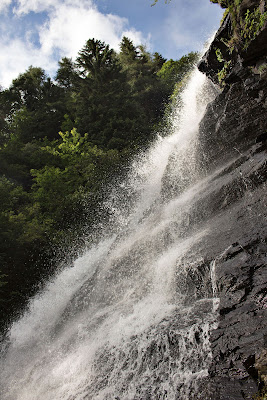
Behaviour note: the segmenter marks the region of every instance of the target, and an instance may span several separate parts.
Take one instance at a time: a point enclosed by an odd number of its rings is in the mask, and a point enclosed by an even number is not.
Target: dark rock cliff
[[[228,164],[222,170],[222,176],[230,175],[231,181],[218,193],[216,198],[211,199],[210,207],[228,211],[214,218],[211,240],[203,250],[207,259],[215,261],[217,295],[220,299],[218,328],[211,333],[213,361],[209,371],[209,377],[201,386],[199,395],[201,399],[231,400],[252,399],[254,394],[267,383],[267,327],[266,212],[266,143],[267,121],[267,49],[266,2],[254,0],[232,1],[224,1],[224,7],[229,7],[229,12],[209,49],[199,64],[199,69],[221,86],[221,94],[209,105],[200,127],[200,145],[202,149],[201,164],[204,171]],[[251,16],[261,22],[249,37],[243,31],[250,28]],[[214,253],[214,247],[218,253]]]
[[[253,39],[244,39],[242,29],[248,29],[244,22],[246,13],[247,0],[240,1],[239,9],[229,12],[217,33],[210,47],[199,64],[199,69],[203,72],[214,82],[221,85],[223,90],[214,102],[210,104],[200,127],[200,140],[204,155],[203,163],[211,167],[227,157],[231,159],[236,153],[240,154],[256,142],[266,141],[267,85],[267,20],[266,1],[258,0],[249,0],[250,9],[258,10],[263,17],[262,26],[259,31],[254,32]],[[256,11],[251,11],[249,15],[255,18]]]

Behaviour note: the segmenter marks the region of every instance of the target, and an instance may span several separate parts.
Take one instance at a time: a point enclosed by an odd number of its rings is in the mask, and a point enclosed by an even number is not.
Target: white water
[[[113,216],[113,223],[99,232],[100,242],[75,261],[73,268],[67,267],[48,283],[44,291],[33,299],[27,313],[11,326],[7,345],[3,351],[0,380],[3,400],[25,400],[118,399],[123,400],[154,399],[185,399],[194,398],[194,389],[198,379],[206,375],[211,357],[209,345],[209,331],[216,326],[215,271],[215,263],[205,277],[209,290],[188,297],[186,278],[190,269],[196,271],[203,261],[195,253],[195,263],[187,261],[187,253],[208,233],[199,224],[194,226],[193,212],[195,204],[203,199],[214,176],[198,179],[196,163],[198,126],[210,98],[206,78],[196,70],[182,96],[183,107],[173,112],[171,135],[157,140],[148,153],[136,159],[127,179],[116,187],[105,206],[110,208]]]

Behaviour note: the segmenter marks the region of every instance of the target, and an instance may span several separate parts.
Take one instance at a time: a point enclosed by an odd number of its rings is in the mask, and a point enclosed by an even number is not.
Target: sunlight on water
[[[209,84],[200,72],[195,71],[182,95],[182,106],[173,111],[171,134],[164,137],[159,137],[149,151],[135,160],[127,179],[116,186],[106,204],[113,215],[113,222],[99,232],[100,242],[75,261],[73,268],[67,267],[49,282],[44,290],[32,300],[25,315],[11,326],[7,344],[3,350],[1,376],[2,400],[8,400],[135,399],[188,399],[193,396],[197,379],[206,375],[211,357],[209,345],[209,331],[217,324],[212,291],[215,287],[214,269],[204,277],[210,290],[188,299],[186,284],[180,285],[191,266],[186,263],[187,252],[207,234],[207,230],[194,223],[195,204],[201,199],[205,200],[205,193],[211,186],[211,177],[199,179],[196,158],[198,146],[198,126],[210,98]],[[122,200],[122,192],[127,194],[128,202]]]

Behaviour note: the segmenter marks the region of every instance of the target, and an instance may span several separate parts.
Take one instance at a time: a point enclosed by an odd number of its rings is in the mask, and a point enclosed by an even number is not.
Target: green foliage
[[[227,42],[224,42],[227,46],[229,48],[229,52],[232,54],[235,49],[246,50],[250,44],[257,36],[262,29],[267,19],[267,11],[261,11],[260,7],[255,8],[253,11],[247,8],[245,15],[241,15],[240,6],[243,0],[236,0],[232,1],[228,0],[209,0],[213,3],[218,3],[224,8],[226,8],[226,10],[223,17],[222,22],[228,13],[230,13],[232,26],[232,32],[231,36]]]
[[[197,52],[192,52],[185,56],[184,56],[179,60],[175,61],[171,59],[164,63],[160,70],[157,74],[159,78],[163,81],[170,91],[172,92],[176,83],[182,80],[185,75],[191,70],[196,63],[199,56]]]
[[[104,151],[98,148],[87,141],[88,135],[81,136],[75,128],[70,132],[59,133],[60,139],[43,148],[44,151],[49,153],[58,158],[58,166],[46,166],[38,170],[31,170],[34,183],[32,187],[33,193],[33,197],[40,207],[43,214],[48,217],[52,215],[55,223],[59,226],[66,226],[66,219],[69,225],[70,221],[73,221],[74,213],[76,220],[81,206],[78,193],[96,193],[105,178],[116,166],[119,162],[119,153],[113,150]]]
[[[218,47],[215,51],[218,62],[223,64],[222,68],[219,70],[217,76],[218,76],[218,80],[220,85],[223,86],[225,85],[225,79],[229,70],[229,68],[231,64],[231,60],[228,61],[224,60],[224,58],[220,49]]]
[[[267,11],[263,13],[261,12],[260,8],[256,8],[255,10],[251,12],[248,8],[247,12],[246,12],[244,20],[242,20],[241,25],[241,36],[244,40],[243,47],[245,49],[247,49],[252,40],[254,40],[257,36],[263,27],[265,23],[267,20]]]
[[[215,52],[216,54],[217,60],[222,63],[223,61],[224,63],[224,58],[223,58],[221,50],[218,48],[217,48]]]
[[[80,72],[82,77],[86,78],[91,79],[100,84],[104,81],[108,81],[112,79],[116,74],[120,72],[121,67],[120,67],[116,56],[114,50],[110,49],[109,46],[99,40],[89,39],[83,49],[79,52],[77,57],[76,64]]]
[[[25,299],[34,292],[41,280],[52,272],[57,264],[50,255],[61,248],[63,258],[65,249],[70,257],[74,248],[78,249],[85,232],[91,231],[99,214],[108,218],[101,204],[108,194],[108,188],[111,180],[116,178],[130,158],[141,147],[146,146],[153,137],[153,128],[159,123],[175,85],[178,91],[178,84],[192,67],[197,54],[191,53],[180,60],[168,62],[160,53],[150,54],[143,45],[135,46],[131,40],[123,37],[118,55],[103,42],[93,39],[88,40],[75,61],[65,57],[60,61],[54,83],[41,68],[31,67],[12,82],[10,88],[0,91],[0,258],[1,265],[0,286],[0,308],[5,318],[25,303]]]
[[[77,131],[75,127],[70,131],[71,132],[67,131],[65,133],[61,132],[59,132],[59,136],[61,137],[62,141],[62,142],[58,144],[58,149],[46,147],[48,151],[51,149],[52,154],[60,155],[64,158],[64,155],[73,155],[78,153],[79,154],[85,154],[81,152],[83,144],[84,145],[85,145],[88,138],[88,134],[86,134],[82,137]]]
[[[231,65],[231,61],[225,61],[223,67],[218,73],[218,77],[219,85],[220,83],[223,87],[225,84],[225,79],[229,71],[229,66]]]
[[[190,54],[181,58],[182,62],[180,65],[183,67],[180,70],[181,73],[178,72],[177,79],[172,87],[172,91],[168,99],[164,112],[164,116],[160,122],[157,126],[157,130],[162,132],[160,134],[169,133],[172,128],[172,124],[169,122],[173,119],[169,117],[171,117],[174,109],[180,108],[183,104],[181,96],[188,83],[192,70],[192,69],[198,60],[198,53],[188,53]],[[187,67],[185,67],[185,62],[186,60]]]
[[[61,61],[59,61],[59,68],[56,74],[55,80],[59,86],[66,89],[67,90],[71,89],[74,86],[78,79],[78,74],[75,68],[75,66],[71,59],[66,57],[63,57]]]
[[[47,137],[52,139],[59,130],[64,114],[64,106],[62,102],[64,91],[53,83],[50,78],[46,76],[44,72],[41,68],[29,67],[27,71],[14,80],[9,89],[1,93],[0,101],[4,106],[3,118],[5,121],[4,129],[0,132],[0,136],[8,138],[13,133],[19,136],[22,141],[26,143],[32,140]]]
[[[153,55],[153,63],[155,71],[156,72],[158,72],[162,67],[167,60],[168,59],[165,59],[162,55],[157,52],[156,51]]]
[[[0,177],[0,212],[7,212],[13,210],[18,210],[20,206],[26,203],[27,203],[28,197],[27,193],[25,192],[21,186],[17,186],[13,183],[8,180],[5,176],[1,176],[3,177]]]
[[[19,185],[21,185],[27,190],[30,188],[32,183],[30,171],[33,168],[39,168],[43,165],[54,163],[54,157],[51,155],[43,152],[41,148],[41,142],[33,140],[32,142],[24,143],[21,141],[19,136],[12,135],[10,139],[0,150],[0,172],[11,181]]]
[[[132,41],[128,38],[124,36],[120,44],[120,51],[119,56],[122,66],[123,64],[124,70],[125,68],[127,69],[131,64],[136,63],[137,60],[138,62],[138,52],[136,47],[134,46]]]
[[[102,42],[93,39],[88,41],[77,59],[77,65],[81,73],[81,79],[76,91],[76,126],[80,133],[88,133],[88,137],[91,142],[103,148],[112,148],[112,144],[119,143],[114,141],[115,138],[121,140],[121,148],[125,147],[134,140],[139,127],[140,119],[135,99],[131,98],[131,89],[127,82],[127,78],[125,70],[124,71],[115,52]]]
[[[223,2],[219,0],[209,0],[214,3],[218,3],[222,6],[227,8],[224,17],[229,13],[231,18],[232,30],[231,34],[229,38],[221,39],[221,41],[226,46],[227,50],[223,55],[220,49],[215,50],[217,59],[222,65],[218,73],[218,80],[221,86],[225,86],[225,79],[229,71],[232,62],[235,58],[238,52],[246,51],[250,45],[260,33],[267,20],[267,12],[262,11],[260,7],[255,8],[254,10],[248,9],[246,11],[241,8],[242,0],[226,1]]]

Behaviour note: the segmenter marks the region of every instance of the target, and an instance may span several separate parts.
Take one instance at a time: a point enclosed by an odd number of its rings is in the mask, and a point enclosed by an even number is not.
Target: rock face
[[[237,15],[229,13],[217,33],[210,47],[197,67],[214,82],[219,84],[219,76],[224,64],[229,65],[225,70],[225,75],[221,82],[222,92],[208,108],[200,127],[200,140],[205,157],[202,161],[211,167],[227,157],[231,159],[235,154],[241,153],[255,143],[263,140],[266,133],[267,93],[267,19],[266,2],[261,0],[253,0],[247,1],[243,0],[235,11]],[[249,10],[256,10],[266,21],[253,40],[241,40],[231,47],[234,35],[238,34],[242,39],[242,29],[244,29],[244,17]]]
[[[199,65],[199,69],[207,74],[213,81],[218,83],[217,73],[221,66],[215,51],[219,48],[227,63],[231,60],[231,68],[227,73],[223,83],[223,89],[217,98],[209,106],[200,127],[200,141],[203,155],[200,160],[203,169],[208,171],[229,161],[229,169],[225,168],[222,173],[236,176],[228,186],[233,185],[227,196],[221,192],[211,203],[211,209],[216,202],[218,209],[228,208],[228,221],[217,218],[218,230],[221,224],[230,224],[224,231],[224,236],[213,237],[206,251],[207,257],[214,260],[217,290],[217,294],[220,300],[218,327],[211,334],[213,361],[209,371],[209,378],[202,382],[198,397],[207,400],[233,400],[250,399],[262,385],[266,384],[267,356],[267,323],[266,216],[264,200],[266,193],[266,143],[267,121],[267,91],[266,68],[267,34],[266,23],[244,51],[243,47],[236,48],[232,55],[228,53],[224,42],[229,41],[233,32],[233,19],[229,13],[208,51]],[[253,11],[257,8],[264,12],[266,5],[264,1],[243,0],[240,5],[240,15],[245,15],[248,9]],[[215,246],[216,240],[221,241],[222,253],[212,254],[212,242]],[[225,247],[227,233],[229,245]]]
[[[264,379],[262,375],[266,372],[266,339],[267,335],[266,316],[267,299],[266,294],[267,277],[266,264],[266,244],[259,235],[252,238],[246,242],[232,244],[219,258],[216,265],[218,288],[220,299],[220,305],[219,309],[220,317],[218,328],[212,332],[211,337],[213,357],[213,364],[210,370],[210,377],[204,398],[212,399],[236,399],[250,399],[257,391],[258,378]],[[257,358],[258,363],[254,363]]]
[[[216,34],[210,47],[202,59],[199,63],[198,68],[216,83],[226,84],[243,81],[250,76],[252,70],[258,75],[266,77],[267,28],[267,14],[266,16],[267,7],[266,0],[240,0],[242,1],[227,0],[229,7],[229,11]],[[224,68],[224,74],[220,73]]]

